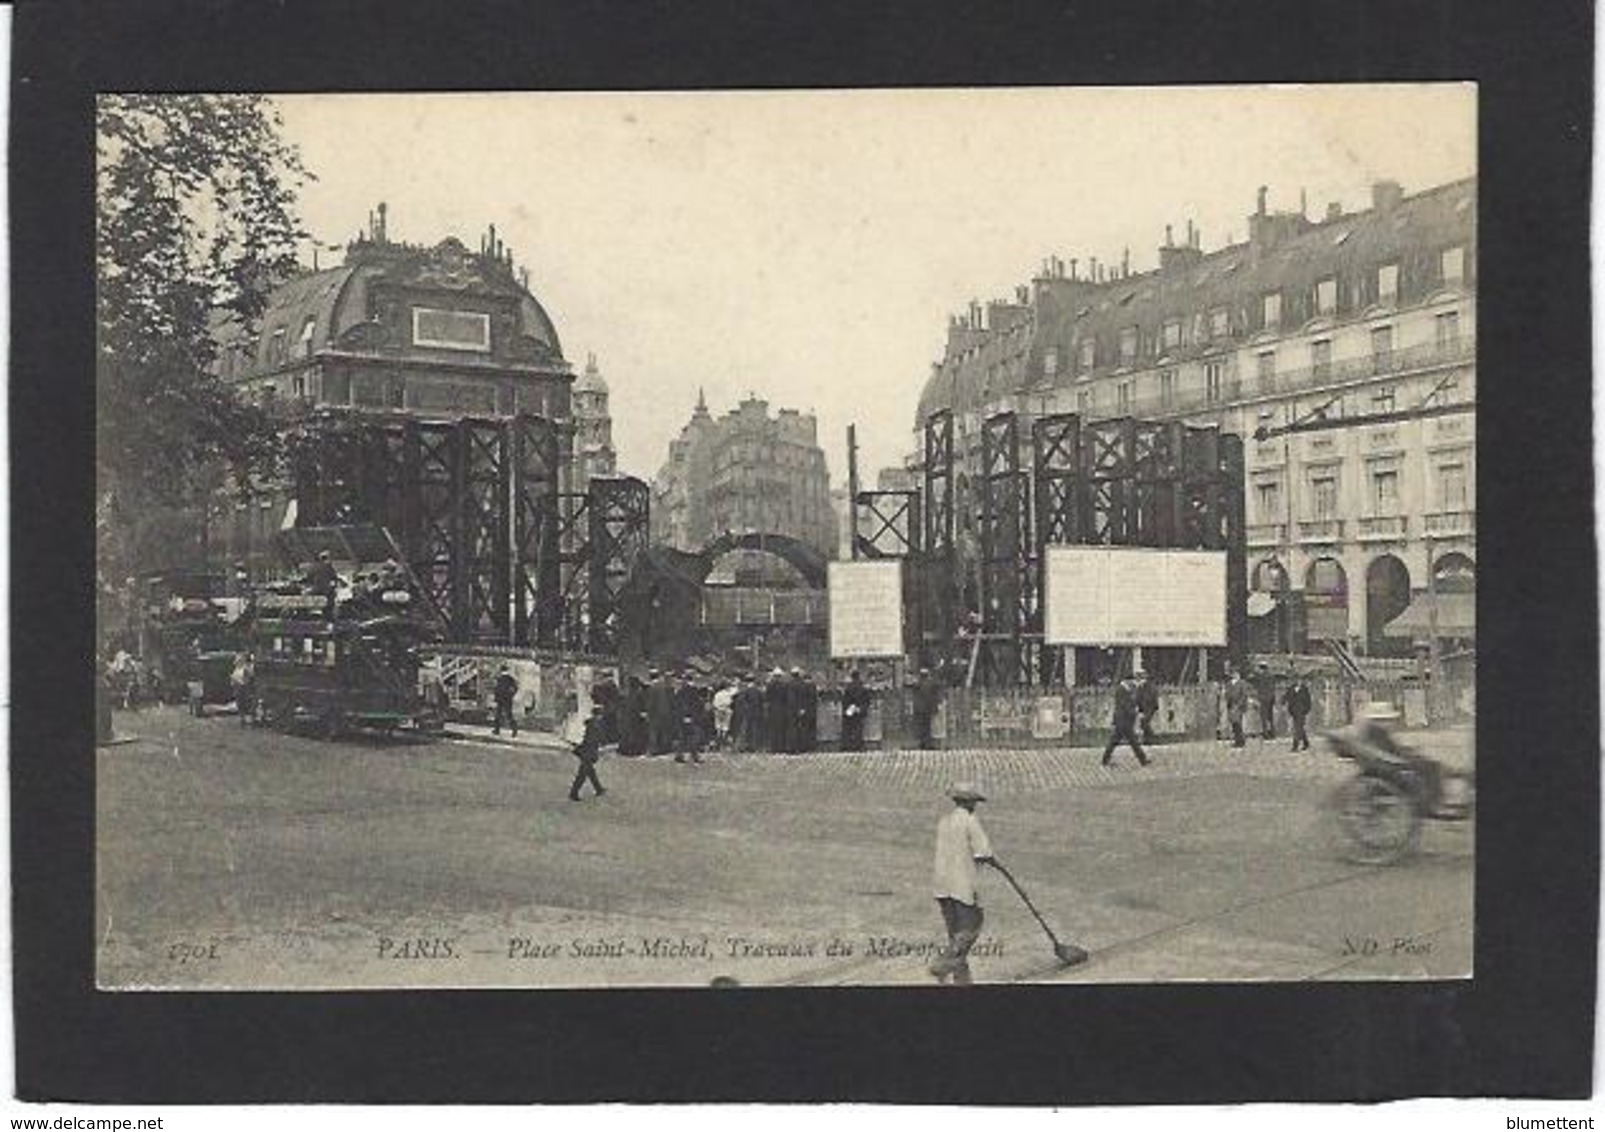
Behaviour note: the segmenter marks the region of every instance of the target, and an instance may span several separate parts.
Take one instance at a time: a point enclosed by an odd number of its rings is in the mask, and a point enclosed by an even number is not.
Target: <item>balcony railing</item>
[[[1094,420],[1119,416],[1158,417],[1184,414],[1202,409],[1214,410],[1247,398],[1271,396],[1364,380],[1370,377],[1401,374],[1474,360],[1476,352],[1476,335],[1464,334],[1449,340],[1332,361],[1300,369],[1278,371],[1273,374],[1255,374],[1250,381],[1228,368],[1214,397],[1203,383],[1192,389],[1179,386],[1167,394],[1158,390],[1133,397],[1126,408],[1117,411],[1112,404],[1083,414]],[[1050,411],[1043,402],[1052,396],[1039,392],[1027,392],[989,404],[988,412],[1016,409],[1032,414]],[[1057,387],[1059,391],[1083,386],[1078,382]],[[1145,360],[1144,366],[1160,367]]]
[[[1245,535],[1247,544],[1254,547],[1275,546],[1283,544],[1286,538],[1286,525],[1281,523],[1270,523],[1268,524],[1251,524],[1246,526]]]
[[[1324,543],[1341,541],[1343,534],[1344,521],[1339,519],[1299,520],[1297,527],[1300,541],[1307,543]]]
[[[1374,517],[1361,517],[1358,521],[1358,539],[1363,540],[1399,539],[1405,537],[1408,525],[1406,516],[1376,516]]]
[[[1430,513],[1425,516],[1425,530],[1428,535],[1444,536],[1465,535],[1475,533],[1475,512],[1470,510],[1456,510],[1443,512]]]

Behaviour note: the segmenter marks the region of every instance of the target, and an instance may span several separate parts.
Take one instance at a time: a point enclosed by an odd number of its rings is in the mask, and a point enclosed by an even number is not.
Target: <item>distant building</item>
[[[831,557],[836,549],[837,519],[831,504],[824,454],[818,444],[815,416],[784,408],[770,417],[767,401],[750,396],[717,420],[711,416],[700,392],[698,402],[653,483],[652,524],[654,541],[686,550],[697,550],[724,533],[756,532],[789,535]]]
[[[572,390],[572,417],[574,426],[572,491],[583,493],[592,477],[616,474],[616,452],[613,444],[609,403],[609,388],[599,371],[594,354],[588,355],[586,368],[575,381]]]
[[[1440,592],[1439,637],[1473,638],[1471,590],[1475,577],[1476,179],[1466,179],[1407,196],[1393,181],[1375,184],[1370,208],[1354,213],[1331,204],[1317,221],[1298,211],[1270,212],[1261,189],[1245,241],[1206,253],[1193,226],[1179,243],[1167,227],[1157,269],[1133,273],[1124,254],[1118,265],[1053,259],[1011,301],[977,305],[949,322],[946,349],[922,391],[915,438],[933,413],[951,409],[954,419],[959,522],[974,522],[975,501],[962,494],[979,464],[983,420],[1012,409],[1026,427],[1034,416],[1075,411],[1091,421],[1128,416],[1218,425],[1245,438],[1247,539],[1255,647],[1304,650],[1339,641],[1371,655],[1408,653],[1421,635],[1429,569]]]
[[[348,244],[342,265],[301,274],[274,289],[254,326],[223,317],[214,324],[217,374],[254,402],[284,406],[336,406],[428,416],[506,416],[531,412],[565,422],[569,417],[572,368],[564,358],[555,327],[491,226],[476,254],[451,236],[432,247],[393,242],[387,237],[385,205],[381,204],[365,232]]]

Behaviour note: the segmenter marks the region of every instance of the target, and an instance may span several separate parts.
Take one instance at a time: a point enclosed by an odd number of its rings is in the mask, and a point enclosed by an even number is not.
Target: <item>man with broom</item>
[[[931,973],[942,984],[969,985],[972,981],[967,955],[979,937],[984,918],[976,890],[977,863],[993,864],[993,852],[986,834],[974,812],[976,805],[986,798],[972,783],[956,783],[948,793],[956,806],[938,822],[935,851],[935,894],[949,939],[948,947],[928,965]]]

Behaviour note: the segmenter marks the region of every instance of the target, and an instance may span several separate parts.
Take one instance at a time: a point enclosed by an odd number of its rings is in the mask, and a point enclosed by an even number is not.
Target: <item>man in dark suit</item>
[[[1275,720],[1276,680],[1262,661],[1257,667],[1253,685],[1258,704],[1262,728],[1262,736],[1267,739],[1275,737]]]
[[[1135,674],[1137,682],[1135,694],[1142,738],[1145,743],[1155,743],[1155,736],[1152,729],[1152,719],[1159,709],[1159,698],[1156,686],[1143,670],[1139,669]]]
[[[605,710],[599,702],[592,705],[591,715],[585,722],[583,735],[579,743],[574,746],[573,751],[579,762],[568,796],[571,801],[580,801],[580,788],[588,781],[598,797],[606,792],[596,773],[596,764],[600,756],[607,724]]]
[[[934,719],[940,707],[942,696],[941,686],[928,668],[922,668],[919,679],[912,691],[912,711],[915,734],[919,748],[923,750],[934,749]]]
[[[1114,750],[1119,743],[1125,742],[1130,745],[1141,765],[1147,766],[1149,762],[1137,734],[1138,708],[1137,685],[1133,677],[1125,676],[1116,687],[1114,695],[1113,730],[1102,757],[1102,765],[1111,765]]]
[[[814,750],[816,743],[818,704],[818,690],[812,679],[799,668],[792,669],[793,694],[793,708],[795,735],[794,749],[799,752],[808,752]]]
[[[1306,728],[1306,720],[1312,709],[1312,698],[1310,690],[1302,675],[1294,672],[1292,680],[1284,695],[1284,705],[1287,709],[1291,722],[1293,751],[1308,750],[1310,746]]]
[[[855,669],[851,673],[847,684],[842,691],[841,751],[862,751],[864,747],[864,734],[872,698],[870,691],[863,683],[859,672]]]
[[[785,753],[791,751],[792,716],[790,683],[781,669],[776,668],[772,673],[764,691],[764,709],[768,750],[777,753]]]
[[[675,690],[656,669],[650,671],[646,694],[647,723],[650,753],[654,756],[668,754],[673,750],[677,739],[678,707]]]

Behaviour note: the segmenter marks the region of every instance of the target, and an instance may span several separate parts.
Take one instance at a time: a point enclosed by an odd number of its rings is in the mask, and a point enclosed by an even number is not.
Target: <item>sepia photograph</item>
[[[95,102],[95,984],[105,992],[809,987],[1471,980],[1476,884],[1478,88],[1472,83],[480,93],[102,93]]]

